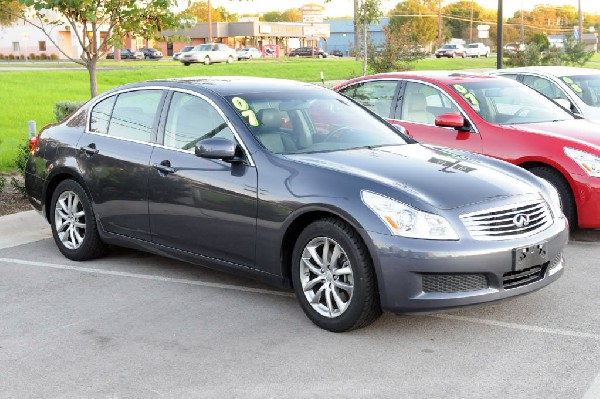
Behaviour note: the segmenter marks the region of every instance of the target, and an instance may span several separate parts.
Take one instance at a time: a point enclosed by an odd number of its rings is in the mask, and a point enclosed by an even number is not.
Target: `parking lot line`
[[[592,383],[591,385],[584,395],[582,399],[596,399],[600,398],[600,374],[598,374],[595,379]]]
[[[134,278],[157,281],[192,285],[269,295],[288,297],[294,297],[293,293],[225,284],[207,282],[196,280],[182,279],[159,276],[89,268],[33,261],[29,261],[11,258],[0,258],[0,262],[57,269],[62,270],[68,270],[105,275]],[[576,331],[557,329],[513,323],[487,319],[474,318],[450,314],[432,314],[427,317],[480,324],[490,326],[541,333],[551,335],[565,336],[579,338],[591,339],[600,341],[600,334],[587,333]],[[600,388],[600,375],[590,389],[595,394]],[[600,396],[589,396],[596,398]]]
[[[65,265],[47,263],[8,258],[0,258],[0,262],[49,268],[64,270],[70,270],[88,273],[134,278],[191,285],[201,286],[246,292],[287,297],[293,297],[293,293],[278,291],[224,284],[207,282],[196,280],[181,279],[150,275],[122,272],[109,270],[105,270]]]

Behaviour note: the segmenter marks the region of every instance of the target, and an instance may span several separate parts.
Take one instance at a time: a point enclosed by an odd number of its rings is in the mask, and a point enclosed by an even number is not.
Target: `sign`
[[[302,19],[303,17],[303,23],[322,23],[323,21],[323,16],[321,15],[303,14]]]
[[[478,31],[489,31],[490,29],[490,25],[479,25],[476,27]]]
[[[268,44],[267,45],[263,45],[262,51],[263,53],[263,57],[272,58],[279,58],[280,54],[280,45]]]
[[[483,39],[489,38],[489,31],[478,31],[478,38]]]

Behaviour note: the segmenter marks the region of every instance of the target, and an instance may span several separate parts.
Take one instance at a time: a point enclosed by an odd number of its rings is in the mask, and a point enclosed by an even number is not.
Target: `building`
[[[266,22],[255,20],[248,20],[240,22],[212,22],[212,41],[209,37],[209,27],[207,22],[197,23],[190,28],[176,31],[165,31],[162,35],[168,39],[163,42],[156,43],[156,48],[169,56],[178,51],[184,46],[201,44],[213,41],[226,44],[233,48],[248,47],[255,47],[260,49],[265,45],[278,45],[287,52],[292,49],[303,46],[315,45],[326,48],[330,33],[329,24],[325,23],[277,22]],[[180,41],[172,38],[183,37],[188,37],[190,41]]]
[[[330,25],[330,37],[327,43],[327,51],[340,50],[346,55],[350,55],[350,51],[354,46],[354,27],[352,19],[341,19],[337,20],[326,20],[325,22]],[[370,24],[367,31],[369,41],[376,47],[382,46],[385,41],[385,35],[382,29],[389,24],[389,18],[380,18],[378,23]]]

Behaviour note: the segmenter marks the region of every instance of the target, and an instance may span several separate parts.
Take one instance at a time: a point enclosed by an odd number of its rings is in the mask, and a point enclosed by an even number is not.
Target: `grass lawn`
[[[35,120],[39,129],[45,125],[54,121],[53,108],[57,101],[84,100],[89,99],[89,84],[87,71],[72,63],[61,62],[35,63],[11,63],[5,62],[0,64],[0,108],[3,112],[0,122],[0,171],[12,170],[17,145],[27,139],[27,120]],[[119,85],[126,83],[153,79],[192,76],[226,75],[260,76],[292,79],[310,82],[318,82],[323,71],[325,80],[343,80],[361,75],[362,63],[349,58],[307,59],[290,59],[284,58],[277,60],[268,59],[208,65],[196,64],[186,67],[179,63],[171,60],[157,61],[104,61],[99,64],[98,79],[98,91],[102,92]],[[414,63],[415,70],[454,70],[495,68],[496,57],[489,58],[465,59],[428,58]],[[12,71],[16,67],[36,68],[36,70]],[[600,55],[596,54],[591,61],[600,61]],[[44,68],[55,68],[55,70],[44,70]]]

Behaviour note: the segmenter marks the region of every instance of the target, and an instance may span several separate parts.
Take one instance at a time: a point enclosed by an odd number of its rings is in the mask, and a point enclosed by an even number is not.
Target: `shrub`
[[[25,55],[22,54],[18,56],[18,59],[21,60],[25,60]]]
[[[51,60],[58,60],[59,58],[59,56],[55,54],[51,54],[50,57]]]
[[[541,64],[541,54],[540,47],[535,43],[531,43],[526,46],[525,50],[521,52],[517,51],[509,56],[505,63],[507,67],[521,67]]]
[[[8,59],[10,60],[14,60],[15,58],[14,54],[9,54]]]
[[[0,176],[0,191],[1,193],[4,189],[6,181],[6,178],[4,176]]]
[[[48,58],[48,57],[45,53],[41,53],[40,55],[40,59],[43,60],[49,59]]]
[[[64,101],[55,103],[54,109],[54,113],[58,122],[63,120],[74,112],[82,106],[86,102],[82,101]]]
[[[0,54],[0,60],[4,60],[5,58],[6,57],[2,54]]]
[[[25,169],[29,155],[29,141],[25,141],[25,142],[18,146],[17,154],[14,159],[14,164],[19,173],[22,176],[23,182],[25,177]],[[10,183],[13,188],[25,198],[26,194],[25,187],[23,183],[16,178],[12,176]]]
[[[34,60],[35,58],[35,53],[30,53],[29,56],[29,60]]]

